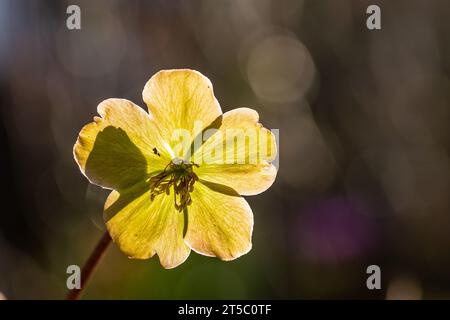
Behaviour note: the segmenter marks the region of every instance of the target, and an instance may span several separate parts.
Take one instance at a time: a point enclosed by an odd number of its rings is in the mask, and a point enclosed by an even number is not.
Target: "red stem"
[[[84,266],[81,273],[81,285],[80,289],[73,289],[68,292],[66,299],[69,300],[78,300],[81,296],[93,272],[101,259],[104,255],[108,247],[112,240],[108,232],[105,232],[87,261]]]

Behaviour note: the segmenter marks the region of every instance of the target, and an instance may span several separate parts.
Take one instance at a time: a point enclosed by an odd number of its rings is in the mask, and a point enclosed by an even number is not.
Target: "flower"
[[[186,260],[191,250],[207,256],[214,256],[224,260],[232,260],[248,252],[251,248],[251,239],[253,228],[253,212],[242,195],[254,195],[262,192],[271,186],[275,179],[277,171],[272,162],[277,154],[274,135],[258,122],[259,117],[256,111],[246,108],[239,108],[222,114],[221,107],[214,96],[211,81],[197,71],[183,69],[179,70],[164,70],[157,73],[147,82],[143,91],[143,98],[148,108],[148,113],[130,101],[122,99],[108,99],[100,103],[97,109],[100,117],[94,117],[94,121],[83,127],[74,146],[74,157],[81,171],[91,183],[113,190],[107,198],[104,209],[104,218],[110,237],[129,258],[147,259],[157,254],[163,267],[174,268]]]

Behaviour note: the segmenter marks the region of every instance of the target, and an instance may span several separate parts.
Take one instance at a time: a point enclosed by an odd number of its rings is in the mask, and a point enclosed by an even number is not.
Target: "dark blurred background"
[[[145,83],[157,70],[184,67],[198,70],[210,78],[223,111],[243,106],[256,108],[265,127],[280,129],[279,175],[273,187],[261,195],[247,198],[255,214],[253,251],[237,260],[227,263],[192,253],[187,262],[172,271],[162,269],[157,258],[143,261],[130,260],[112,245],[87,290],[85,298],[143,299],[226,298],[318,298],[409,299],[450,298],[450,163],[449,159],[450,49],[450,4],[449,0],[415,1],[336,0],[96,1],[0,1],[1,208],[0,213],[0,298],[64,298],[68,264],[82,265],[103,232],[102,209],[107,191],[87,183],[73,160],[72,148],[81,127],[92,120],[98,103],[109,97],[127,98],[144,107],[141,95]],[[366,267],[372,264],[381,266],[382,290],[366,289]],[[382,29],[371,31],[366,28],[366,8],[372,4],[380,5]],[[66,29],[66,8],[72,3],[81,7],[81,30]]]

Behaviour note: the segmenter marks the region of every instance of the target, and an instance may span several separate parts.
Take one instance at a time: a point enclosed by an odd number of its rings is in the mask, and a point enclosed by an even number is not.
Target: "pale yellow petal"
[[[195,171],[203,180],[226,185],[232,188],[242,195],[254,195],[263,192],[273,184],[277,173],[275,166],[271,163],[276,157],[277,149],[275,137],[271,131],[263,127],[259,122],[259,117],[256,111],[248,108],[238,108],[224,114],[220,128],[213,133],[196,152],[191,160],[201,166]]]
[[[196,172],[203,180],[228,186],[232,188],[239,194],[249,196],[258,194],[268,189],[274,183],[277,173],[277,168],[272,164],[266,163],[255,165],[225,165],[209,165],[201,166]]]
[[[181,134],[184,141],[188,143],[188,147],[197,134],[201,133],[203,129],[214,124],[215,120],[221,116],[222,112],[219,104],[214,96],[212,84],[207,78],[197,71],[186,69],[179,69],[175,70],[164,70],[157,73],[147,82],[143,91],[143,98],[148,107],[149,111],[160,126],[164,136],[170,138],[170,144],[175,150],[175,145],[178,144]],[[184,156],[182,152],[177,152],[176,156]],[[186,133],[190,137],[185,137]],[[183,150],[185,154],[187,150]]]
[[[121,250],[131,258],[140,259],[147,259],[151,257],[156,253],[159,257],[161,265],[168,269],[176,267],[185,261],[189,255],[190,249],[183,240],[184,221],[184,217],[183,213],[178,212],[174,207],[173,197],[162,194],[155,197],[152,202],[147,186],[140,186],[120,192],[114,191],[110,194],[105,205],[104,216],[107,228],[114,242],[118,245]]]
[[[157,126],[146,111],[128,100],[118,99],[108,99],[98,105],[98,112],[101,117],[95,117],[93,122],[83,127],[74,146],[74,156],[81,170],[91,182],[106,188],[115,189],[125,188],[145,179],[149,173],[162,169],[170,160],[170,154],[164,147],[164,142]],[[154,153],[153,148],[157,148],[159,155]]]
[[[252,245],[251,241],[253,226],[253,215],[251,209],[246,200],[241,197],[232,189],[219,185],[210,184],[206,185],[200,182],[194,184],[194,189],[191,195],[192,199],[192,203],[188,208],[188,216],[187,229],[185,237],[185,241],[192,249],[198,253],[209,256],[216,256],[223,260],[232,260],[250,251]]]

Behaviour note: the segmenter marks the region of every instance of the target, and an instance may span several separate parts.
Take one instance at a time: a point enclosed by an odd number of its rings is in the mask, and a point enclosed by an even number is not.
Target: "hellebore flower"
[[[221,107],[214,96],[211,81],[197,71],[184,70],[164,70],[157,73],[147,82],[143,91],[143,98],[148,108],[148,113],[132,102],[122,99],[108,99],[100,103],[97,110],[100,115],[82,129],[74,146],[74,157],[81,171],[92,183],[112,190],[105,203],[104,218],[110,237],[129,258],[146,259],[157,254],[163,267],[174,268],[186,260],[191,250],[207,256],[214,256],[224,260],[232,260],[248,252],[251,248],[251,239],[253,227],[253,215],[250,207],[242,195],[254,195],[262,192],[271,186],[275,179],[277,171],[272,162],[277,154],[274,135],[259,123],[257,111],[246,108],[239,108],[222,114]]]

